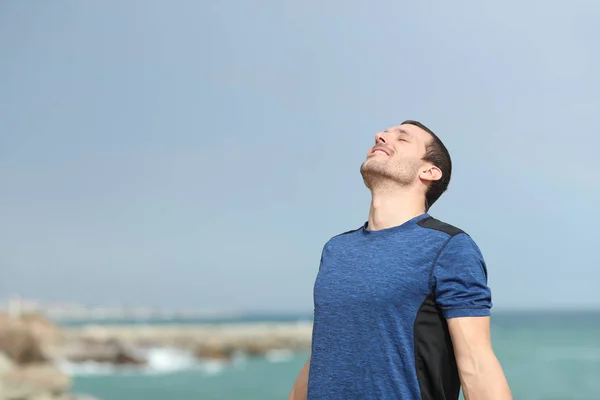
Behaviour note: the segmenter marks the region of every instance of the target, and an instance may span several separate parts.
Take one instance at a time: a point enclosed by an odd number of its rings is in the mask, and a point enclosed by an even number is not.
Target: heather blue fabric
[[[314,287],[314,326],[308,390],[308,400],[398,399],[403,400],[421,399],[415,364],[413,327],[416,315],[425,298],[433,291],[438,305],[446,318],[466,316],[489,316],[492,305],[485,262],[475,242],[465,232],[452,236],[441,231],[422,227],[417,223],[430,215],[423,214],[397,227],[376,231],[366,230],[366,224],[358,230],[333,237],[324,245],[319,269]]]

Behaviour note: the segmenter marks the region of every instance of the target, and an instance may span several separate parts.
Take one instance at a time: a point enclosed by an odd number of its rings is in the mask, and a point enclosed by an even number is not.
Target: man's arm
[[[447,319],[449,331],[453,344],[455,355],[464,396],[466,400],[511,400],[512,396],[502,368],[492,348],[490,329],[490,317],[463,317]]]
[[[447,321],[463,391],[466,400],[511,400],[512,396],[504,373],[492,348],[490,328],[490,318],[492,305],[491,290],[487,283],[487,267],[481,251],[471,237],[463,232],[455,235],[448,241],[439,256],[432,274],[433,282],[435,289],[436,301],[441,308]]]
[[[288,400],[307,400],[308,380],[310,360],[310,355],[308,359],[298,375],[294,385],[290,394]]]

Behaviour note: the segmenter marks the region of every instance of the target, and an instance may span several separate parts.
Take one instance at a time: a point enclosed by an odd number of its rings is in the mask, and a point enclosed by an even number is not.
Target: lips
[[[390,155],[390,151],[382,146],[376,146],[371,150],[371,154],[383,154],[388,156]]]

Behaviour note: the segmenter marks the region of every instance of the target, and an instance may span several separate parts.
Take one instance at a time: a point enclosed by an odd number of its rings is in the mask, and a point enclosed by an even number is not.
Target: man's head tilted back
[[[377,133],[375,139],[376,143],[374,147],[369,150],[367,158],[360,168],[366,186],[373,191],[379,186],[392,185],[413,189],[423,195],[426,211],[430,208],[446,190],[450,181],[452,169],[451,157],[446,147],[434,132],[418,121],[412,120],[406,120],[401,124]]]

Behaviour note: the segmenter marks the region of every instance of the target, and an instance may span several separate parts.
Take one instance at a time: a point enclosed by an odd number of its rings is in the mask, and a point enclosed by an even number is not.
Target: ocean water
[[[600,312],[507,313],[495,312],[492,318],[492,334],[493,346],[507,375],[515,400],[600,400]],[[85,368],[66,366],[74,375],[74,391],[91,394],[103,400],[242,400],[271,400],[286,399],[296,376],[306,359],[307,354],[272,353],[262,359],[238,359],[231,367],[216,363],[199,363],[185,354],[169,349],[159,349],[148,355],[150,360],[150,368],[142,372],[110,369],[92,365]],[[284,320],[296,320],[299,316],[285,316]],[[252,320],[257,322],[262,319],[257,317]],[[264,317],[272,321],[278,318]]]

